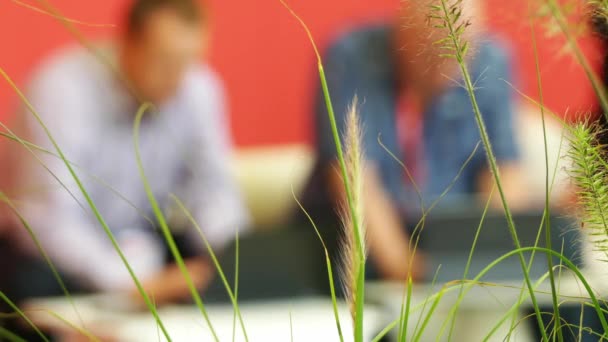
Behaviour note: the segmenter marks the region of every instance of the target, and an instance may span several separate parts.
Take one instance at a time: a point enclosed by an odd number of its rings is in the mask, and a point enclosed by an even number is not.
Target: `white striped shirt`
[[[162,268],[162,242],[144,216],[155,220],[137,168],[133,138],[133,123],[138,106],[111,69],[83,48],[69,48],[46,61],[35,75],[29,89],[28,97],[69,160],[76,165],[76,172],[139,276],[145,278]],[[229,167],[231,149],[226,117],[223,89],[217,75],[207,66],[197,66],[187,73],[177,93],[154,112],[145,114],[140,131],[140,149],[145,171],[158,201],[167,214],[175,206],[169,195],[174,194],[184,201],[213,247],[220,248],[234,236],[237,229],[246,228],[248,216]],[[130,287],[131,280],[117,254],[62,161],[56,157],[41,154],[42,159],[75,196],[76,200],[47,172],[36,177],[51,185],[51,193],[47,192],[42,201],[33,201],[28,216],[51,259],[65,272],[72,274],[102,290]],[[33,123],[34,141],[54,152],[51,143],[37,123]],[[190,241],[205,248],[196,230],[189,226]],[[113,49],[104,50],[112,61]]]

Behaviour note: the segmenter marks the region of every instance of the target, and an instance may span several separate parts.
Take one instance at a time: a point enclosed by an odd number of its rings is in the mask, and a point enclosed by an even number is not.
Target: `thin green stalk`
[[[537,235],[535,239],[534,245],[535,247],[539,245],[539,243],[542,231],[542,227],[544,226],[544,221],[547,213],[543,211],[543,213],[539,227]],[[553,172],[551,180],[550,193],[551,194],[554,186],[557,174],[558,167],[558,163],[556,163]],[[563,147],[564,136],[563,131],[560,138],[560,142],[557,157],[561,156]],[[528,272],[530,271],[534,261],[535,255],[534,250],[531,254],[528,264]],[[517,316],[517,312],[515,312],[511,323],[512,328],[516,323]],[[519,296],[520,300],[524,296],[525,292],[525,288],[523,286]],[[571,128],[566,123],[562,121],[563,127],[569,129]]]
[[[582,341],[582,334],[584,319],[584,306],[585,305],[581,304],[580,309],[579,328],[578,341]]]
[[[549,164],[548,147],[546,125],[545,121],[544,100],[542,84],[542,78],[540,72],[540,67],[537,44],[534,26],[534,19],[530,16],[530,27],[533,47],[538,89],[542,123],[545,158],[545,207],[544,211],[545,227],[545,238],[546,248],[552,249],[551,219],[550,214],[550,201],[549,196],[550,192],[549,177]],[[561,322],[557,298],[554,274],[553,273],[553,261],[550,256],[547,260],[550,281],[552,293],[552,302],[554,311],[555,325],[554,342],[555,340],[555,336],[557,336],[559,342],[563,342],[563,337],[561,329]]]
[[[423,209],[422,216],[414,228],[413,233],[417,238],[412,247],[411,240],[410,242],[410,246],[413,250],[412,255],[415,255],[420,234],[416,234],[423,229],[426,218],[435,207],[449,192],[456,183],[465,169],[475,156],[480,146],[481,142],[478,142],[473,150],[461,166],[457,173],[448,185],[438,197],[438,198],[433,201],[426,210]],[[407,322],[409,315],[411,296],[411,283],[410,286],[404,288],[401,311],[402,320],[400,323],[398,338],[399,341],[406,341]],[[378,144],[407,172],[407,168],[399,158],[383,144],[380,138],[378,138]],[[418,193],[422,202],[422,196],[420,191],[416,190]],[[410,268],[412,266],[410,260]]]
[[[429,312],[426,316],[421,327],[414,338],[413,341],[419,341],[422,339],[422,335],[425,331],[426,327],[430,321],[430,319],[435,311],[442,297],[441,295],[436,297],[429,311]]]
[[[489,340],[496,332],[502,325],[511,314],[513,318],[513,321],[509,330],[513,330],[517,324],[518,310],[524,300],[525,292],[525,288],[522,287],[522,290],[515,304],[511,306],[511,307],[503,317],[490,331],[483,339],[484,342]],[[535,283],[535,288],[549,277],[549,270]],[[561,270],[563,266],[560,259],[560,264],[556,266],[560,270],[558,273],[558,278],[561,278]],[[537,243],[540,236],[540,229],[537,235]],[[528,267],[531,267],[532,263],[530,263]],[[543,224],[541,221],[541,228]],[[563,247],[562,249],[562,255],[563,253]],[[559,294],[559,288],[557,292]],[[537,244],[535,242],[535,247]],[[529,259],[532,260],[532,257]]]
[[[324,250],[329,283],[334,316],[338,333],[339,335],[340,342],[344,342],[343,334],[340,321],[336,295],[335,290],[334,277],[328,250],[324,241],[314,221],[308,212],[303,206],[296,196],[292,186],[292,196],[296,202],[300,209],[306,216],[313,227],[318,238],[321,243]]]
[[[445,289],[443,289],[440,291],[438,296],[436,296],[431,307],[422,322],[422,324],[419,328],[420,320],[423,314],[421,314],[414,330],[414,336],[413,341],[420,341],[425,330],[425,329],[429,322],[431,317],[435,311],[439,303],[443,296]],[[436,280],[440,270],[440,266],[436,271],[435,275],[431,284],[432,287],[436,284]],[[424,306],[421,312],[424,313]],[[425,304],[426,306],[426,301]]]
[[[56,141],[50,131],[27,98],[8,75],[3,68],[0,68],[0,75],[5,79],[40,125],[51,142],[54,148],[68,170],[71,176],[75,181],[79,189],[85,198],[96,219],[100,224],[120,258],[134,282],[138,291],[142,296],[149,310],[152,314],[167,340],[171,341],[169,334],[161,320],[156,309],[133,270],[118,244],[112,232],[99,211],[80,179],[75,172],[73,168]]]
[[[506,341],[510,341],[514,333],[518,326],[519,326],[523,323],[528,319],[535,315],[534,313],[527,315],[520,318],[517,321],[514,325],[512,329],[510,330],[505,338]],[[568,324],[563,318],[560,324],[564,327],[568,328],[571,334],[572,338],[576,338],[573,330],[572,329],[572,324]],[[551,317],[551,318],[548,323],[548,325],[555,323],[554,317],[551,312],[547,312],[545,311],[541,313],[544,314]],[[550,336],[554,336],[554,334],[555,330],[553,330]],[[575,341],[579,341],[581,340],[577,340]]]
[[[40,13],[45,15],[50,16],[56,19],[64,20],[71,23],[84,26],[102,28],[114,28],[117,26],[113,24],[94,23],[86,22],[79,20],[56,15],[56,14],[50,12],[43,9],[24,2],[19,0],[10,0],[17,5],[28,9],[32,11]]]
[[[547,3],[553,17],[556,21],[560,29],[564,35],[574,54],[577,60],[582,67],[594,90],[599,100],[605,116],[608,120],[608,99],[604,87],[591,67],[586,57],[580,48],[576,39],[569,28],[565,17],[558,3],[554,0],[546,0]]]
[[[73,193],[57,175],[48,167],[46,163],[44,163],[36,153],[34,153],[29,143],[25,141],[21,138],[14,134],[11,129],[4,124],[5,123],[0,122],[0,127],[4,128],[7,132],[9,133],[5,135],[11,135],[16,142],[17,142],[29,152],[36,160],[59,184],[70,196],[78,205],[81,208],[86,211],[85,207],[76,197]]]
[[[542,235],[545,217],[545,213],[543,210],[543,215],[542,215],[540,224],[535,238],[534,247],[536,247],[539,245],[540,239]],[[536,253],[533,251],[528,262],[527,269],[529,273],[531,269],[534,262],[535,256]],[[516,324],[517,316],[518,312],[514,312],[511,322],[511,328],[513,329]],[[523,298],[526,292],[525,282],[522,286],[520,293],[518,297],[519,298]]]
[[[24,140],[15,134],[0,121],[0,126],[7,130],[8,133],[0,132],[0,136],[7,138],[20,144],[36,159],[38,163],[42,165],[45,169],[48,172],[55,178],[64,190],[68,192],[71,196],[79,205],[84,210],[86,210],[84,205],[82,205],[69,189],[38,156],[34,151],[38,151],[50,156],[61,159],[59,155],[51,151],[33,143]],[[155,225],[151,218],[147,216],[145,212],[108,183],[108,182],[93,174],[72,161],[68,161],[71,165],[83,173],[87,177],[106,188],[119,198],[138,212],[141,217],[153,226]]]
[[[234,286],[234,296],[236,304],[235,304],[238,309],[238,296],[239,274],[239,261],[240,255],[239,257],[240,250],[239,235],[239,231],[237,228],[235,235],[235,266],[234,273],[235,271]],[[234,310],[233,319],[232,340],[235,341],[236,335],[236,330],[237,310]]]
[[[27,342],[26,340],[10,331],[7,329],[1,326],[0,327],[0,337],[7,339],[12,342]]]
[[[473,159],[479,148],[482,142],[478,142],[472,151],[464,162],[461,166],[457,173],[452,179],[448,185],[438,197],[429,206],[422,214],[422,216],[414,228],[413,235],[415,235],[421,231],[423,227],[425,221],[427,217],[431,212],[439,203],[449,192],[460,178],[462,174],[466,168]],[[404,167],[406,167],[398,158],[394,157],[397,162]],[[388,150],[382,143],[381,145],[384,149],[388,151]],[[416,248],[415,244],[412,248]],[[393,156],[395,154],[389,153]]]
[[[494,194],[495,186],[493,186],[489,194],[479,223],[476,231],[463,274],[463,279],[467,278],[470,267],[475,249],[477,244],[478,238],[480,234]],[[455,326],[456,320],[456,315],[458,311],[460,303],[459,300],[453,307],[454,316],[452,316],[450,329],[448,335],[448,341],[450,341]],[[439,341],[442,335],[447,323],[450,319],[448,318],[443,324],[438,336],[436,340]],[[462,284],[457,298],[461,298],[464,288],[464,284]]]
[[[54,277],[73,309],[83,327],[84,323],[71,295],[68,290],[62,278],[45,250],[29,224],[22,215],[19,210],[15,207],[13,203],[5,194],[0,191],[0,201],[5,203],[17,217],[34,243],[36,247],[50,269]]]
[[[348,208],[352,217],[353,233],[355,240],[357,257],[359,261],[358,265],[359,267],[356,277],[357,281],[356,288],[354,335],[355,342],[363,342],[363,326],[365,274],[365,252],[363,246],[363,236],[361,236],[361,228],[358,219],[352,191],[348,176],[342,145],[335,117],[321,58],[311,33],[304,21],[290,8],[284,0],[279,0],[288,10],[294,18],[298,20],[303,28],[306,32],[316,54],[318,70],[328,114],[341,172],[347,201]]]
[[[553,256],[559,258],[574,274],[581,282],[591,301],[591,305],[598,314],[602,327],[604,330],[604,334],[608,334],[608,323],[603,313],[604,311],[600,305],[598,300],[589,284],[578,268],[568,258],[557,252],[541,247],[520,247],[504,254],[487,265],[483,270],[479,272],[475,278],[466,282],[470,284],[465,291],[465,295],[473,285],[479,284],[479,280],[503,261],[513,256],[518,256],[523,253],[534,251],[544,253],[549,257]],[[397,318],[389,324],[372,341],[377,342],[387,334],[399,324],[401,318]],[[441,295],[446,291],[459,289],[459,287],[454,287],[450,289],[445,289],[447,283],[441,291],[426,299],[425,303]],[[534,285],[531,292],[535,291]]]
[[[504,323],[509,317],[517,317],[519,313],[519,309],[522,304],[527,297],[525,297],[526,293],[525,289],[526,288],[522,287],[522,292],[518,298],[518,299],[509,309],[503,316],[492,328],[484,338],[482,341],[487,342]],[[536,281],[534,287],[537,288],[541,283],[545,281],[548,276],[548,272],[545,274]],[[515,329],[515,323],[511,325],[510,330]]]
[[[49,342],[49,340],[38,328],[27,316],[23,311],[4,294],[4,292],[0,291],[0,299],[1,299],[9,305],[14,311],[18,313],[21,318],[25,320],[28,324],[40,337],[40,338],[46,342]]]
[[[126,88],[129,93],[140,103],[144,102],[135,89],[131,81],[127,78],[125,74],[119,70],[118,65],[112,62],[108,56],[103,54],[100,49],[90,42],[87,38],[75,25],[70,19],[65,16],[48,0],[36,0],[53,18],[57,19],[72,36],[86,49],[94,56],[97,61],[101,63],[104,67],[108,68]]]
[[[355,299],[355,319],[354,326],[355,342],[363,342],[363,320],[365,273],[365,252],[363,249],[363,245],[360,227],[357,216],[350,183],[348,179],[346,166],[340,138],[328,88],[327,83],[322,64],[318,64],[318,68],[324,95],[330,120],[337,152],[349,209],[352,217],[353,233],[355,240],[358,263],[359,268],[356,275],[357,281]]]
[[[140,106],[137,112],[134,123],[133,134],[133,138],[137,163],[141,179],[150,204],[159,224],[161,230],[173,257],[185,280],[193,298],[196,304],[204,318],[215,340],[220,341],[214,329],[209,318],[202,300],[179,251],[170,231],[164,216],[154,195],[145,173],[140,153],[139,140],[139,129],[143,115],[151,105],[149,103],[145,103]]]
[[[481,138],[486,151],[486,155],[500,195],[511,236],[518,251],[521,246],[517,233],[512,215],[507,202],[505,193],[502,185],[496,160],[487,131],[486,126],[476,99],[475,90],[470,76],[465,58],[467,47],[466,43],[463,45],[459,35],[460,27],[455,27],[450,19],[452,14],[445,0],[441,0],[441,10],[443,15],[445,25],[449,33],[449,37],[454,49],[454,56],[457,61],[465,83],[465,87],[470,99]],[[543,336],[543,341],[548,341],[543,322],[532,287],[531,281],[527,270],[526,263],[523,253],[519,253],[519,259],[522,270],[536,314],[538,324]]]
[[[173,194],[169,195],[176,203],[185,216],[196,229],[199,234],[216,269],[220,277],[232,303],[234,311],[234,313],[238,318],[245,340],[248,341],[248,337],[238,304],[236,295],[233,292],[216,255],[202,230],[190,212],[179,198]],[[238,237],[238,228],[237,230],[237,239]]]
[[[90,332],[85,329],[82,328],[69,321],[60,315],[50,310],[42,310],[44,311],[55,318],[59,320],[71,329],[75,331],[88,338],[89,341],[100,342],[101,342],[100,339],[95,336]]]
[[[405,301],[402,300],[402,304],[401,313],[400,318],[401,316],[400,328],[398,334],[398,341],[405,342],[407,338],[408,330],[408,326],[410,311],[412,294],[413,288],[413,284],[412,277],[408,275],[407,284],[407,288]]]

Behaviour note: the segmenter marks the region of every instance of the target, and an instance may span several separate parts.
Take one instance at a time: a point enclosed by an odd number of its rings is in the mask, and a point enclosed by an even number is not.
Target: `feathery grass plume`
[[[451,57],[455,58],[459,61],[460,57],[464,58],[467,54],[469,47],[469,41],[465,35],[468,27],[472,25],[472,18],[463,15],[463,10],[464,0],[435,0],[430,2],[430,10],[428,16],[428,25],[442,33],[442,38],[433,42],[433,44],[443,50],[444,52],[439,55],[442,57]]]
[[[605,23],[603,24],[608,24],[608,0],[588,0],[587,3],[591,12],[592,17],[596,19],[601,20]]]
[[[608,190],[606,162],[603,158],[602,151],[602,146],[597,143],[597,135],[600,131],[597,126],[587,123],[579,123],[572,128],[570,140],[571,146],[568,156],[571,161],[570,174],[576,186],[582,214],[581,223],[593,246],[594,250],[603,253],[604,261],[608,260],[608,214]]]
[[[345,150],[345,161],[348,180],[352,187],[352,194],[354,213],[345,205],[342,206],[341,215],[344,230],[341,255],[343,282],[344,290],[354,323],[356,319],[356,303],[361,300],[358,278],[361,276],[361,266],[365,261],[366,256],[363,205],[363,148],[361,144],[361,130],[357,106],[357,97],[355,96],[346,116],[344,138]],[[359,222],[359,231],[355,229],[354,222]]]

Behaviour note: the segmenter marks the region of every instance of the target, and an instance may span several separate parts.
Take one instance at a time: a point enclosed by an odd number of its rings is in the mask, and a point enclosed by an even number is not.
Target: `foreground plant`
[[[572,129],[572,135],[570,139],[571,149],[568,155],[571,162],[570,173],[576,187],[581,213],[581,223],[584,232],[588,234],[595,251],[601,253],[603,261],[608,261],[608,190],[606,161],[603,157],[602,146],[597,143],[597,135],[599,131],[596,126],[585,123],[578,123]]]
[[[446,31],[446,37],[437,42],[446,52],[444,56],[456,60],[464,82],[464,88],[468,93],[483,145],[485,149],[488,162],[501,200],[511,236],[518,251],[521,247],[509,205],[506,200],[504,189],[502,185],[496,160],[483,118],[476,98],[475,89],[467,64],[467,54],[469,50],[469,43],[463,39],[463,35],[471,23],[469,18],[463,18],[462,13],[463,0],[440,0],[431,2],[429,18],[430,24]],[[521,251],[518,255],[524,277],[536,315],[537,321],[543,336],[543,340],[548,341],[540,310],[537,304],[536,298],[523,253]]]
[[[359,272],[363,269],[366,257],[364,215],[363,214],[363,166],[364,156],[361,140],[361,132],[357,109],[357,98],[356,95],[346,117],[346,130],[344,136],[346,156],[345,160],[348,182],[352,187],[352,198],[355,211],[351,212],[346,206],[342,211],[342,218],[344,229],[343,241],[341,245],[342,251],[342,264],[343,282],[347,301],[349,305],[353,322],[357,322],[357,306],[363,303],[363,290],[359,290],[360,284],[358,280]],[[355,226],[355,222],[359,222],[359,230]],[[355,326],[355,333],[358,331]]]
[[[361,206],[356,202],[355,193],[353,189],[351,172],[357,173],[361,170],[350,171],[347,164],[333,108],[326,78],[320,53],[317,48],[311,33],[304,21],[291,9],[284,0],[280,0],[294,18],[298,20],[301,25],[306,32],[316,56],[319,75],[335,145],[339,164],[344,186],[350,231],[352,235],[354,250],[350,251],[351,257],[356,261],[355,266],[351,265],[351,273],[350,288],[356,293],[350,294],[350,298],[355,298],[351,301],[351,305],[354,309],[352,314],[354,327],[354,338],[356,342],[363,342],[363,336],[364,295],[365,287],[365,249],[363,240],[364,236],[362,226],[362,222],[359,221],[361,211],[357,209]],[[360,163],[360,157],[354,157],[355,162]],[[352,115],[356,116],[356,111],[351,111]],[[361,150],[348,152],[359,153]],[[353,128],[353,133],[358,134]],[[354,162],[351,157],[350,162]],[[356,285],[352,286],[353,281]],[[354,134],[351,138],[355,138]]]

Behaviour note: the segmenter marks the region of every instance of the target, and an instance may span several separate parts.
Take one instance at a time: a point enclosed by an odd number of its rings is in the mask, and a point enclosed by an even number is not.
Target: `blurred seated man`
[[[363,140],[367,160],[365,180],[365,213],[372,264],[381,278],[399,280],[405,279],[410,271],[414,280],[423,276],[424,268],[419,257],[409,266],[412,257],[406,225],[413,227],[420,217],[421,203],[415,187],[420,189],[426,209],[447,188],[463,166],[463,171],[441,203],[449,203],[467,195],[480,194],[480,199],[486,199],[494,183],[482,145],[470,161],[465,163],[481,139],[468,94],[464,88],[459,67],[454,59],[439,56],[452,51],[441,48],[436,42],[447,36],[447,32],[428,20],[432,0],[417,1],[404,1],[397,22],[362,27],[341,36],[326,52],[324,61],[326,74],[338,125],[342,126],[347,108],[357,93],[362,126],[364,131]],[[518,151],[513,138],[513,109],[511,88],[505,81],[511,79],[511,68],[508,54],[498,40],[485,32],[480,1],[463,1],[462,20],[471,21],[462,38],[471,44],[466,60],[475,86],[475,93],[501,172],[502,183],[512,205],[518,204]],[[342,199],[342,182],[335,159],[335,148],[323,95],[319,92],[315,113],[318,151],[320,162],[307,195],[312,206],[324,208],[323,198]],[[403,161],[414,179],[414,185],[389,151]]]
[[[135,0],[126,14],[124,29],[117,40],[96,45],[97,55],[78,46],[62,51],[43,63],[30,84],[28,98],[71,163],[138,277],[157,303],[187,298],[189,294],[185,281],[170,257],[140,177],[135,156],[133,130],[135,115],[142,101],[152,102],[156,106],[143,116],[139,141],[144,170],[160,207],[171,220],[175,234],[182,236],[182,253],[190,257],[185,261],[195,282],[201,289],[208,283],[212,268],[199,232],[189,223],[171,197],[173,193],[184,202],[214,249],[220,249],[235,236],[237,230],[247,226],[248,216],[229,167],[231,153],[223,89],[218,75],[207,65],[196,63],[206,48],[208,30],[206,14],[196,0]],[[57,180],[37,163],[26,184],[31,186],[42,178],[50,188],[40,196],[25,203],[27,216],[47,253],[70,282],[88,291],[135,291],[134,284],[126,268],[61,159],[40,153]],[[40,125],[32,118],[31,129],[34,141],[50,150],[55,151]]]

